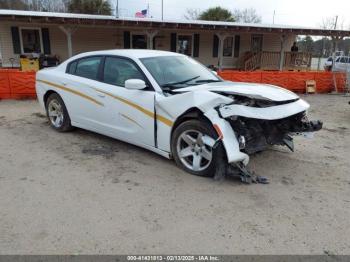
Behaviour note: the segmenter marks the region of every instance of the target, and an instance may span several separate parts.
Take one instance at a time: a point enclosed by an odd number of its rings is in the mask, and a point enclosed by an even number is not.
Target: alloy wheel
[[[197,130],[187,130],[182,133],[178,138],[177,145],[177,154],[180,160],[184,166],[193,171],[202,171],[206,169],[211,163],[213,156],[212,148],[205,143],[206,139],[203,139],[205,135],[201,132]]]
[[[62,126],[64,120],[64,116],[63,109],[60,103],[55,99],[54,99],[52,100],[51,100],[48,106],[48,115],[51,123],[54,127],[59,128]]]

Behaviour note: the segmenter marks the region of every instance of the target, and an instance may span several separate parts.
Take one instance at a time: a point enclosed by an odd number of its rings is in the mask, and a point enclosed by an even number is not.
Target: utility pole
[[[163,4],[164,0],[162,0],[161,3],[161,10],[162,8],[161,13],[162,21],[164,18],[164,2]]]
[[[273,24],[275,24],[275,18],[276,10],[274,10],[273,15]]]
[[[116,5],[116,18],[119,18],[119,0],[117,0]]]
[[[334,30],[338,29],[337,28],[338,18],[338,14],[335,18]]]

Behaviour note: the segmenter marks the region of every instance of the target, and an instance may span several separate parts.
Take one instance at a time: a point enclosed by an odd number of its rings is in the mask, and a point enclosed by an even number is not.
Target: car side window
[[[77,62],[75,73],[75,75],[86,78],[94,80],[97,80],[98,78],[99,68],[101,61],[102,57],[96,56],[94,57],[90,57],[79,59]]]
[[[70,63],[67,69],[67,73],[70,74],[75,74],[76,69],[77,65],[77,61],[73,61],[75,62]]]
[[[341,63],[346,63],[347,62],[345,57],[341,57],[340,62]]]
[[[134,63],[126,59],[115,57],[106,57],[105,59],[103,75],[103,82],[113,85],[124,87],[125,85],[125,81],[131,79],[139,79],[145,81],[146,81],[145,77],[143,75],[139,70]]]

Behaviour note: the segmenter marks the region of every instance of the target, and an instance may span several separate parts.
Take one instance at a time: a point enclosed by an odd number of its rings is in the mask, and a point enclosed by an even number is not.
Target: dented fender
[[[167,114],[173,119],[176,119],[189,109],[192,108],[196,108],[200,109],[203,113],[219,105],[229,104],[233,102],[233,99],[223,96],[209,91],[203,90],[205,91],[190,92],[186,92],[182,94],[179,94],[167,97],[157,97],[157,105]]]
[[[211,121],[211,123],[219,128],[223,135],[222,140],[226,152],[227,158],[229,163],[238,162],[243,162],[246,166],[249,161],[249,156],[239,150],[239,143],[233,130],[228,121],[220,117],[218,113],[214,108],[218,106],[232,103],[233,99],[208,91],[199,91],[195,92],[187,92],[185,93],[167,97],[158,97],[157,102],[157,106],[165,113],[175,120],[185,112],[191,108],[197,108],[202,111],[205,116]]]
[[[212,124],[217,126],[220,130],[222,134],[222,138],[221,139],[225,148],[228,161],[228,163],[243,162],[245,166],[246,165],[248,164],[249,160],[249,156],[246,154],[240,151],[239,147],[239,143],[233,130],[229,122],[224,119],[220,117],[215,109],[211,109],[204,113],[204,114],[212,123]]]

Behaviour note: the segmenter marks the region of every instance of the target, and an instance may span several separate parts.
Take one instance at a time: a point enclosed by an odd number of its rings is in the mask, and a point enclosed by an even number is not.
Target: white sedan
[[[258,84],[237,83],[225,81],[196,61],[184,55],[169,52],[146,50],[112,50],[85,53],[72,57],[55,68],[42,70],[37,73],[36,82],[37,99],[46,111],[52,127],[61,132],[77,127],[89,130],[140,146],[168,158],[173,158],[180,167],[192,174],[203,176],[221,176],[234,169],[244,182],[253,181],[253,176],[246,168],[251,154],[264,150],[271,145],[285,145],[293,151],[293,142],[292,135],[316,131],[323,127],[320,121],[308,121],[306,115],[309,105],[292,92],[275,86]]]

